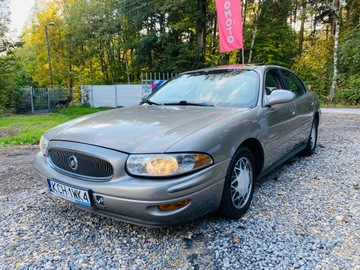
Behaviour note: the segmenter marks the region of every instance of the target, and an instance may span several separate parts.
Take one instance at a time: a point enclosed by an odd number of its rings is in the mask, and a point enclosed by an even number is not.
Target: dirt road
[[[20,147],[0,148],[0,195],[3,195],[16,192],[22,190],[30,188],[39,183],[34,179],[36,179],[36,175],[32,165],[33,158],[39,150],[39,146],[22,146]]]

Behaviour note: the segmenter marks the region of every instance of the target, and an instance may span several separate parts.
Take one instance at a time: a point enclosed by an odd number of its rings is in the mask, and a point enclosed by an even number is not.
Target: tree
[[[296,54],[296,47],[295,43],[296,35],[287,22],[289,11],[290,13],[291,4],[290,0],[264,0],[260,9],[260,13],[258,21],[257,33],[254,48],[254,57],[253,55],[254,62],[259,62],[271,64],[277,64],[289,67],[291,66],[293,59]]]
[[[358,26],[349,31],[345,37],[343,42],[339,47],[339,82],[340,88],[334,97],[340,102],[352,104],[352,105],[360,103],[360,53],[359,55],[360,47],[360,24]]]
[[[338,72],[338,52],[340,33],[340,9],[341,9],[339,0],[333,0],[333,5],[332,3],[331,9],[333,16],[334,41],[333,63],[333,77],[332,82],[329,93],[329,98],[330,102],[332,102],[335,96],[336,86],[337,88]]]
[[[259,0],[256,4],[254,1],[250,1],[251,9],[253,12],[253,23],[251,36],[251,40],[249,52],[248,63],[252,63],[253,59],[253,55],[257,33],[258,29],[259,17],[261,13],[262,4],[262,0]],[[246,11],[248,9],[245,9],[245,13]],[[245,3],[248,4],[248,2]]]
[[[327,39],[325,35],[319,35],[315,38],[308,38],[304,40],[302,54],[294,58],[294,63],[292,69],[297,72],[299,76],[305,80],[305,82],[312,91],[316,92],[321,100],[325,102],[328,100],[329,91],[331,74],[332,74],[332,65],[331,67],[332,60],[333,42],[331,39]]]
[[[14,58],[12,53],[11,53],[14,46],[13,42],[6,36],[7,31],[8,33],[9,15],[9,1],[4,0],[0,0],[0,116],[3,112],[5,107],[11,99],[9,93],[14,86],[12,78],[14,74],[13,71],[13,60]]]
[[[49,29],[54,81],[58,85],[76,88],[82,84],[111,84],[117,82],[139,81],[141,72],[180,72],[190,69],[242,62],[238,51],[219,54],[219,48],[215,2],[207,0],[81,0],[39,0],[24,37],[25,45],[19,52],[25,70],[24,74],[30,74],[34,84],[41,86],[49,86],[49,81],[44,26],[52,21],[57,24]],[[321,97],[328,96],[331,82],[335,85],[336,69],[341,76],[342,63],[337,69],[336,64],[342,61],[343,54],[336,55],[337,47],[341,48],[343,37],[358,25],[360,14],[360,0],[243,0],[243,18],[245,49],[245,58],[250,62],[260,62],[293,67],[320,93]],[[333,92],[340,91],[344,85],[342,81]],[[331,40],[334,45],[329,47]]]
[[[8,26],[10,22],[10,17],[9,4],[9,0],[0,0],[0,39],[3,39],[5,35],[8,31],[9,30]]]

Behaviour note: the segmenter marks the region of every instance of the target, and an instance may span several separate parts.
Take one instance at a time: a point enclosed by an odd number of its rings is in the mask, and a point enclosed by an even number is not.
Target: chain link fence
[[[32,113],[51,112],[56,106],[58,101],[64,101],[68,99],[68,97],[72,98],[73,96],[72,90],[68,88],[51,88],[53,89],[45,88],[38,88],[32,87],[34,88],[27,88],[23,89],[22,93],[23,97],[23,101],[20,105],[18,111],[22,113]]]

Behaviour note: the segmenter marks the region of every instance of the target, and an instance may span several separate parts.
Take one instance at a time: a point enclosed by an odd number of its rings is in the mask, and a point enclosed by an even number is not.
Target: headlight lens
[[[202,154],[186,153],[181,154],[170,154],[148,155],[130,155],[127,162],[126,166],[129,173],[133,175],[142,176],[152,176],[156,177],[167,176],[172,176],[190,172],[207,166],[213,163],[212,159],[208,155]]]
[[[43,155],[46,155],[47,151],[48,143],[49,145],[49,140],[48,140],[43,136],[42,135],[40,141],[39,145],[41,152],[42,150]]]

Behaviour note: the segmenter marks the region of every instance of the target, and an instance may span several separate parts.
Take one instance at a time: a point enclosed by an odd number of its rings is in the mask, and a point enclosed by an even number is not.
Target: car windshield
[[[259,87],[259,76],[255,71],[249,70],[212,70],[210,71],[201,71],[182,74],[168,81],[155,92],[150,95],[145,102],[150,104],[165,105],[185,105],[208,106],[220,106],[243,107],[254,107],[257,102]]]

